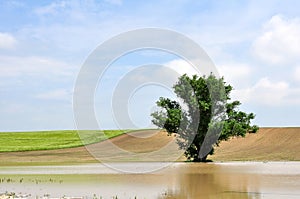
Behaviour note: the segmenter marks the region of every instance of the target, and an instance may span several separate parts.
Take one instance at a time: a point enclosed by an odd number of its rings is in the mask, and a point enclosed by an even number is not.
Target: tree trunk
[[[198,154],[197,157],[194,158],[193,162],[207,162],[207,158],[208,154],[202,157],[200,155],[198,150]]]
[[[207,162],[207,156],[209,155],[207,155],[201,158],[199,158],[200,162]]]
[[[194,162],[206,162],[208,154],[207,154],[204,156],[203,155],[205,154],[201,154],[200,156],[201,145],[200,143],[196,145],[197,151],[196,157],[197,156],[194,160]],[[203,142],[202,140],[201,144],[202,142]],[[202,155],[203,157],[201,157]]]
[[[198,157],[193,160],[195,162],[207,162],[207,156],[209,155],[207,155],[203,157],[202,158],[198,156]]]

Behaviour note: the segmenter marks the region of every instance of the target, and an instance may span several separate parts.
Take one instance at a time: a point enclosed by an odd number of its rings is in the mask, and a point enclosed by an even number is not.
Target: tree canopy
[[[251,121],[256,116],[252,113],[246,113],[239,110],[240,102],[231,100],[230,95],[233,87],[225,82],[223,78],[217,78],[213,75],[199,77],[195,75],[191,77],[185,74],[179,78],[173,87],[174,91],[179,100],[172,100],[168,98],[160,97],[156,104],[163,109],[152,113],[152,122],[157,126],[166,130],[169,135],[176,134],[178,144],[180,149],[184,149],[188,160],[197,162],[202,161],[206,161],[209,154],[213,154],[214,147],[219,145],[220,141],[227,140],[231,137],[236,136],[244,136],[248,131],[253,133],[258,130],[258,126],[251,125]]]

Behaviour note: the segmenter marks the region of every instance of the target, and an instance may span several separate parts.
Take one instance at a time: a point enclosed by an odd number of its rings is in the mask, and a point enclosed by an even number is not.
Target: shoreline
[[[148,162],[106,163],[105,164],[101,163],[77,164],[75,165],[48,165],[14,166],[0,166],[0,176],[19,175],[75,175],[114,174],[138,174],[149,173],[147,174],[164,172],[168,173],[175,169],[186,168],[201,168],[205,170],[210,167],[249,167],[256,166],[257,169],[248,172],[255,173],[265,174],[271,173],[288,175],[290,173],[280,173],[282,167],[289,168],[292,172],[293,176],[294,174],[300,175],[300,161],[271,161],[267,162],[251,161],[229,161],[227,162],[220,162],[198,163],[174,162]]]

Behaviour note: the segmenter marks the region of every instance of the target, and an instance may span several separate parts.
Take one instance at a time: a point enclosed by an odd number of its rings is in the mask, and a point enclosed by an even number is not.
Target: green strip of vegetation
[[[23,151],[46,150],[59,149],[66,148],[77,147],[98,142],[120,135],[129,131],[127,130],[104,130],[104,134],[99,131],[91,131],[87,130],[81,131],[79,133],[75,130],[63,130],[59,131],[45,131],[23,132],[0,132],[0,152],[10,152]]]

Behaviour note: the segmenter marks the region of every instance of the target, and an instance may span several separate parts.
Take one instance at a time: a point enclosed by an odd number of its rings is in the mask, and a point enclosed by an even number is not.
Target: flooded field
[[[111,198],[115,197],[123,199],[136,198],[156,199],[157,198],[189,198],[208,199],[213,198],[230,199],[238,198],[247,199],[268,198],[272,199],[281,198],[292,199],[300,198],[300,162],[230,162],[226,163],[209,163],[205,164],[185,163],[173,163],[168,166],[163,163],[114,163],[109,166],[115,167],[119,170],[131,168],[135,174],[129,173],[122,173],[101,164],[95,164],[68,166],[41,166],[7,167],[0,167],[0,193],[10,192],[26,194],[30,194],[29,198],[43,197],[45,195],[52,197],[72,196],[90,198]],[[143,173],[138,173],[143,168],[148,171],[158,167],[166,167],[155,172]]]

